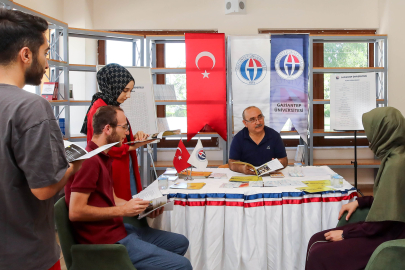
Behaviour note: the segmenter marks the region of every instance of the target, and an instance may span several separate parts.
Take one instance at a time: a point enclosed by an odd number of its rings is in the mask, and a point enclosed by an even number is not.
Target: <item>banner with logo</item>
[[[280,132],[288,119],[291,119],[293,125],[304,141],[307,142],[308,119],[308,76],[309,34],[287,34],[285,35],[272,35],[271,58],[271,73],[270,110],[270,126],[277,131]]]
[[[208,162],[201,140],[198,137],[198,141],[195,148],[192,153],[189,159],[188,158],[188,163],[193,166],[198,170],[203,170],[207,168]]]
[[[225,34],[203,34],[199,33],[195,34],[191,34],[185,33],[186,57],[187,99],[187,139],[189,140],[193,137],[203,128],[208,125],[212,128],[226,141],[227,139],[226,96],[226,71],[225,48]]]
[[[262,112],[265,117],[265,124],[269,125],[270,81],[270,35],[261,35],[259,36],[229,36],[231,56],[231,67],[230,69],[232,80],[233,118],[234,130],[235,134],[244,127],[242,116],[244,109],[250,106],[255,106],[262,110]]]

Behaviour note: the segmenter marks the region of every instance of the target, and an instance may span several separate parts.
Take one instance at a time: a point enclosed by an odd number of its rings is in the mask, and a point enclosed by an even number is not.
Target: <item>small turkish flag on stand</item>
[[[190,157],[190,155],[183,143],[181,139],[180,141],[176,151],[173,161],[174,166],[176,169],[178,173],[191,166],[188,162],[187,162]]]

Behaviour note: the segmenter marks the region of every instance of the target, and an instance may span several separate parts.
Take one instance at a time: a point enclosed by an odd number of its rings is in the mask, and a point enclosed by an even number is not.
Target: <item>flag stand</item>
[[[190,175],[187,174],[187,177],[183,180],[188,181],[194,180],[192,177],[192,170],[193,166],[191,166]]]

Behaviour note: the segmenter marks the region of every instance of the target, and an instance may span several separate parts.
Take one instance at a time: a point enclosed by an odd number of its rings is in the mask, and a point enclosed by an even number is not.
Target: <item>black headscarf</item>
[[[112,63],[114,64],[109,64],[100,69],[97,73],[97,80],[100,92],[93,95],[92,99],[91,104],[86,114],[82,128],[81,133],[87,134],[87,121],[88,123],[87,115],[92,106],[94,102],[100,98],[104,101],[107,105],[120,106],[120,104],[117,100],[119,96],[125,88],[129,82],[135,81],[129,71],[124,67],[120,65]]]

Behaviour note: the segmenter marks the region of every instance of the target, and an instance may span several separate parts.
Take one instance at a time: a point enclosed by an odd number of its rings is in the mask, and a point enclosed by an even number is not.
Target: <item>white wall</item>
[[[63,6],[64,0],[15,0],[14,2],[35,10],[53,18],[63,21]]]
[[[125,30],[162,29],[166,30],[189,29],[216,29],[220,32],[229,35],[257,34],[259,28],[284,29],[322,28],[327,29],[335,28],[344,29],[367,29],[378,28],[378,0],[342,0],[338,1],[314,0],[290,0],[286,1],[274,0],[247,0],[247,15],[225,15],[225,0],[206,0],[202,1],[190,0],[151,0],[147,1],[141,0],[98,0],[93,2],[94,20],[93,19],[95,29],[120,29]]]
[[[404,69],[403,64],[405,60],[404,50],[405,46],[405,36],[403,27],[404,23],[405,1],[401,0],[380,0],[379,3],[380,21],[379,34],[388,34],[388,105],[399,109],[405,116],[405,101],[403,75],[403,71]]]

